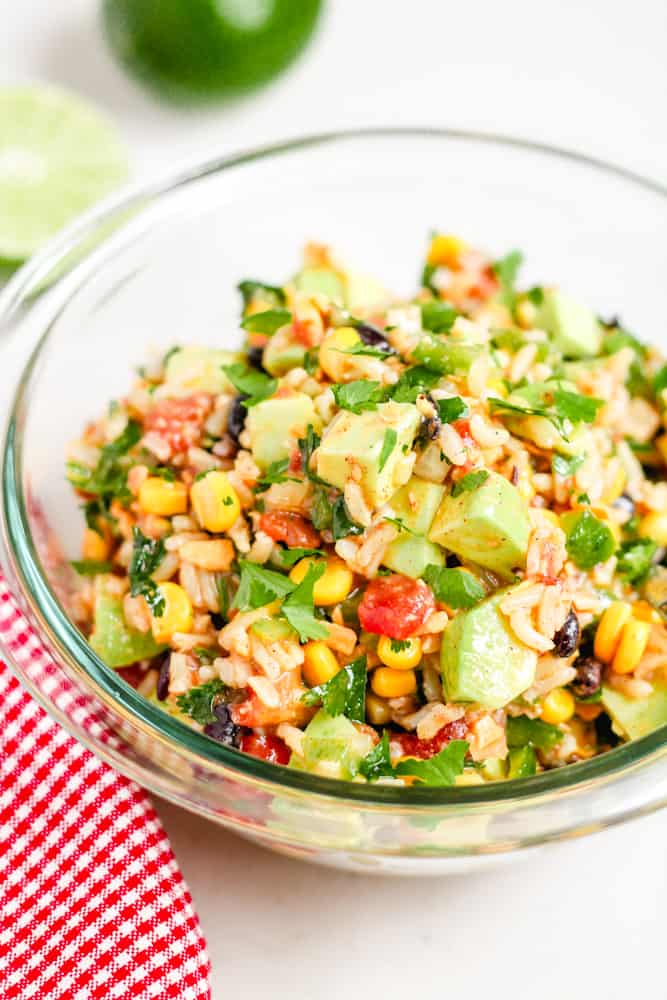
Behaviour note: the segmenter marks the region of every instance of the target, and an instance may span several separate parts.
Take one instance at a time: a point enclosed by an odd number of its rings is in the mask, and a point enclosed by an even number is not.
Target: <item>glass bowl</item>
[[[2,568],[55,665],[47,675],[3,652],[24,685],[69,732],[118,770],[161,796],[276,849],[326,863],[373,870],[429,873],[464,871],[531,846],[589,832],[657,808],[667,802],[667,727],[597,758],[520,781],[450,789],[405,788],[337,782],[271,765],[209,740],[145,700],[100,661],[68,618],[58,546],[69,559],[77,554],[83,521],[62,469],[67,444],[109,400],[127,391],[132,370],[150,350],[188,341],[230,346],[239,340],[236,283],[247,276],[278,283],[297,268],[301,246],[310,238],[331,244],[345,258],[407,295],[413,290],[430,228],[453,231],[499,255],[517,246],[526,254],[525,281],[556,281],[605,314],[621,314],[624,323],[646,340],[660,341],[665,308],[662,264],[667,235],[667,192],[655,184],[597,161],[509,139],[458,132],[389,129],[312,137],[217,160],[112,201],[77,223],[18,273],[0,296],[0,325],[9,354],[32,351],[9,407],[3,453]]]

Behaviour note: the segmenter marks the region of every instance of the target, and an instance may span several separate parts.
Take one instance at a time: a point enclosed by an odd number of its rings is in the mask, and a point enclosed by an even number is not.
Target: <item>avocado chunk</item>
[[[295,393],[294,395],[268,399],[249,408],[246,420],[246,428],[250,437],[250,447],[256,463],[262,469],[266,469],[273,462],[289,457],[291,449],[296,446],[297,438],[304,437],[309,423],[318,432],[322,426],[310,397],[302,393]]]
[[[444,486],[414,476],[394,494],[390,501],[391,506],[396,517],[400,519],[408,530],[420,535],[427,535],[445,492]]]
[[[531,441],[539,447],[546,450],[554,450],[566,456],[584,453],[590,445],[590,431],[588,425],[582,424],[574,425],[566,439],[548,418],[536,415],[523,416],[509,412],[503,412],[502,417],[509,430],[516,435]],[[566,380],[557,382],[538,382],[529,384],[515,390],[507,399],[508,403],[524,407],[535,408],[552,406],[555,391],[560,388],[570,392],[577,392],[576,386]]]
[[[373,740],[369,734],[360,731],[344,715],[330,716],[323,710],[319,710],[305,729],[303,739],[303,758],[293,755],[290,766],[347,779],[354,777],[358,771],[360,761],[369,753],[373,746]]]
[[[484,351],[484,345],[461,340],[424,334],[412,352],[412,359],[417,363],[436,373],[443,375],[459,375],[466,374],[474,360]]]
[[[277,618],[270,618],[266,619],[259,619],[251,624],[249,630],[259,638],[264,643],[269,645],[275,642],[289,640],[296,641],[298,638],[296,631],[285,619]]]
[[[100,586],[95,597],[94,620],[94,628],[89,640],[89,644],[96,654],[110,667],[117,668],[130,665],[140,660],[153,658],[167,647],[156,643],[151,632],[143,633],[129,627],[124,619],[122,600],[105,592]]]
[[[586,306],[562,292],[546,289],[535,320],[535,326],[544,330],[552,336],[554,345],[566,358],[581,358],[595,355],[600,351],[602,331],[594,313]]]
[[[304,345],[294,341],[292,327],[287,327],[283,330],[277,331],[268,341],[262,356],[262,365],[271,375],[279,377],[295,367],[302,365],[305,357],[306,349]]]
[[[433,564],[439,566],[445,565],[445,558],[441,548],[422,536],[401,533],[387,548],[383,560],[383,564],[397,573],[417,579],[422,577],[428,565]]]
[[[458,613],[443,632],[441,647],[441,666],[443,686],[447,701],[474,702],[492,709],[503,707],[533,684],[537,662],[537,654],[522,643],[512,633],[498,607],[509,588],[496,593],[468,611]]]
[[[517,489],[498,473],[489,471],[487,479],[472,491],[464,491],[455,497],[450,493],[442,500],[429,534],[430,540],[453,552],[461,558],[489,569],[503,577],[511,577],[513,570],[525,565],[530,529],[530,524],[525,503]]]
[[[307,294],[316,294],[323,295],[339,305],[343,305],[345,301],[345,291],[343,283],[339,275],[332,268],[323,268],[312,267],[303,269],[296,275],[294,282],[296,289]]]
[[[648,698],[633,699],[604,684],[602,690],[602,704],[612,719],[614,729],[619,735],[631,739],[638,739],[667,723],[667,682],[658,683],[654,682],[654,691]]]
[[[222,366],[227,366],[242,360],[242,355],[238,352],[200,346],[188,346],[179,349],[170,355],[165,366],[165,382],[158,390],[158,394],[166,396],[185,396],[198,392],[214,393],[231,392],[235,391],[222,370]]]
[[[326,430],[318,450],[317,474],[327,482],[343,491],[355,465],[361,473],[360,483],[369,506],[376,508],[387,502],[405,480],[403,474],[405,453],[411,448],[421,419],[416,407],[412,404],[390,402],[382,404],[375,410],[356,414],[346,410],[340,411]]]

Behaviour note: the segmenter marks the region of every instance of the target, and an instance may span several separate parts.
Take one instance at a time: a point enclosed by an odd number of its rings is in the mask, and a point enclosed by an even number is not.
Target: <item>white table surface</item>
[[[663,0],[560,0],[454,3],[443,0],[331,0],[317,40],[297,66],[263,93],[224,108],[188,113],[164,107],[137,89],[113,64],[100,36],[93,0],[24,0],[3,5],[0,33],[0,83],[39,78],[71,86],[94,98],[116,116],[133,151],[136,176],[148,176],[195,158],[308,131],[369,124],[425,124],[494,130],[567,146],[612,160],[663,181],[667,180],[666,58],[667,6]],[[172,806],[157,803],[197,907],[213,960],[213,1000],[235,996],[334,1000],[375,995],[385,997],[538,997],[543,1000],[602,995],[607,1000],[664,995],[664,935],[657,902],[667,890],[667,815],[660,814],[596,836],[552,848],[492,873],[442,881],[390,880],[337,873],[278,858]]]

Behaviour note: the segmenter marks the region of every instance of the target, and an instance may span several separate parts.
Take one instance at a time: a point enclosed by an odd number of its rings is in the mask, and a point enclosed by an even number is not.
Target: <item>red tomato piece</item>
[[[405,639],[415,634],[436,608],[434,597],[429,587],[421,580],[415,580],[399,574],[375,578],[369,584],[358,607],[358,615],[362,628],[366,631],[387,636],[396,639]]]
[[[278,736],[265,735],[252,732],[243,735],[241,742],[241,750],[246,753],[269,762],[276,764],[288,765],[290,758],[290,751],[286,744]]]
[[[166,399],[158,402],[145,419],[145,430],[158,435],[169,447],[172,454],[182,452],[199,442],[204,421],[212,409],[212,397],[206,393],[198,393],[187,397]]]
[[[260,529],[276,541],[284,542],[288,547],[318,548],[320,542],[320,535],[308,521],[300,515],[289,511],[273,511],[262,515],[260,519]]]
[[[446,725],[430,740],[419,739],[414,733],[391,734],[391,742],[400,746],[403,755],[424,759],[430,758],[439,752],[452,740],[461,740],[467,738],[468,728],[466,721],[462,718]]]

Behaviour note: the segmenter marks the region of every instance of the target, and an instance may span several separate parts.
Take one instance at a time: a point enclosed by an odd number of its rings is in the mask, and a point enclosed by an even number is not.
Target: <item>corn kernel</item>
[[[540,513],[542,517],[549,521],[555,528],[560,528],[560,521],[557,514],[553,511],[545,509],[541,509]]]
[[[138,496],[139,505],[145,513],[163,516],[171,516],[186,513],[188,509],[188,494],[187,487],[183,482],[166,480],[159,477],[148,477],[141,485]]]
[[[601,501],[604,504],[611,504],[620,497],[627,482],[627,474],[621,466],[617,471],[612,481],[602,494]]]
[[[651,512],[642,518],[639,527],[639,535],[645,538],[649,538],[656,542],[659,546],[667,546],[667,512]]]
[[[97,562],[103,562],[107,560],[110,553],[110,540],[106,534],[101,535],[95,530],[87,527],[84,532],[82,547],[82,555],[85,560],[89,560]]]
[[[238,518],[241,510],[239,498],[224,472],[215,469],[194,482],[190,490],[190,496],[193,508],[198,520],[205,530],[216,533],[223,532],[231,528]]]
[[[422,657],[422,644],[418,636],[399,641],[393,640],[387,636],[381,636],[377,648],[377,653],[383,664],[397,670],[406,670],[415,667],[420,661]]]
[[[346,362],[349,358],[344,351],[360,341],[357,331],[352,327],[343,326],[336,329],[325,337],[321,345],[319,355],[319,364],[323,371],[335,381],[339,381],[344,372]]]
[[[304,662],[302,668],[302,675],[307,684],[311,687],[325,683],[330,680],[342,669],[330,648],[323,641],[310,641],[304,647]]]
[[[587,703],[577,703],[576,708],[576,713],[579,718],[586,722],[592,721],[598,717],[604,709],[600,703]]]
[[[557,725],[567,721],[573,716],[575,709],[575,700],[572,694],[566,688],[553,688],[545,697],[542,703],[541,710],[541,719],[547,723]]]
[[[213,539],[209,540],[196,540],[185,542],[180,549],[181,559],[202,569],[212,572],[228,572],[235,556],[235,552],[232,542],[227,539]]]
[[[650,623],[631,618],[624,627],[621,635],[621,639],[615,654],[612,664],[613,671],[620,674],[628,674],[635,670],[645,651],[649,638],[651,627]]]
[[[598,625],[594,642],[594,656],[603,663],[609,663],[613,658],[621,638],[622,630],[631,617],[632,610],[628,602],[614,601],[605,610]]]
[[[386,725],[391,722],[392,716],[391,710],[388,704],[384,699],[379,697],[370,691],[366,696],[366,714],[370,723],[376,726]]]
[[[456,236],[449,234],[439,234],[434,236],[429,247],[427,258],[427,263],[432,266],[443,266],[451,269],[455,269],[459,267],[461,257],[467,249],[466,243]]]
[[[314,605],[325,606],[336,604],[344,600],[349,594],[352,588],[354,577],[352,572],[343,561],[334,556],[326,560],[325,573],[314,583],[313,594]],[[294,583],[299,583],[304,579],[313,560],[308,557],[297,562],[290,572],[290,578]]]
[[[371,679],[372,690],[380,697],[390,699],[404,696],[412,693],[417,689],[416,676],[413,670],[397,670],[387,667],[378,667],[373,673]]]
[[[649,622],[652,624],[662,624],[663,620],[660,612],[645,600],[641,600],[634,603],[632,607],[632,612],[633,616],[641,621]]]
[[[152,615],[152,630],[155,640],[160,643],[168,643],[175,632],[189,633],[193,627],[193,608],[187,593],[180,585],[172,582],[164,582],[159,585],[159,590],[164,599],[164,610],[161,616]]]

